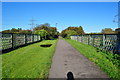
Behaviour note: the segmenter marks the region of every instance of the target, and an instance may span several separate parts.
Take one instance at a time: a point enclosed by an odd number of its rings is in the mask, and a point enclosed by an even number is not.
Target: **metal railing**
[[[70,36],[72,40],[75,40],[85,44],[91,45],[100,49],[101,50],[105,50],[113,53],[117,53],[116,52],[118,49],[119,40],[120,40],[118,37],[118,34],[84,34],[86,35],[82,35],[76,36],[78,35],[72,35]]]
[[[13,49],[22,45],[26,45],[27,44],[36,42],[41,40],[41,39],[40,35],[32,34],[27,34],[13,33],[0,33],[1,37],[0,35],[1,39],[0,44],[0,50],[4,50],[12,48]]]

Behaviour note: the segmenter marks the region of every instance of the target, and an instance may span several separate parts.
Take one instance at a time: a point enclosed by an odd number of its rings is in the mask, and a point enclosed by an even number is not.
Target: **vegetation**
[[[46,23],[45,24],[41,24],[33,28],[33,30],[22,30],[22,28],[18,28],[18,29],[13,28],[10,30],[5,30],[1,32],[4,33],[19,33],[30,34],[35,33],[33,34],[38,34],[42,35],[42,38],[45,39],[53,39],[58,38],[58,36],[59,32],[58,32],[56,27],[51,27],[50,24]],[[45,31],[45,36],[44,34]]]
[[[6,33],[22,33],[26,34],[27,33],[28,34],[32,34],[32,31],[30,30],[22,30],[22,28],[18,28],[18,29],[13,28],[10,30],[5,30],[1,32]]]
[[[120,56],[116,54],[114,55],[110,53],[104,52],[102,52],[97,49],[96,48],[89,45],[84,44],[76,41],[75,40],[65,39],[68,43],[69,43],[81,53],[85,56],[90,60],[98,65],[102,70],[108,74],[110,78],[120,78],[120,73],[119,75],[120,71],[120,66],[119,68],[120,64],[120,59],[119,61],[120,57]]]
[[[33,29],[35,30],[33,31],[43,30],[44,28],[45,32],[46,30],[48,34],[46,36],[47,39],[51,39],[58,38],[58,33],[56,27],[51,27],[50,24],[46,23],[44,24],[39,25]]]
[[[113,34],[117,33],[110,28],[104,28],[106,29],[102,29],[101,33],[106,34]]]
[[[39,34],[40,35],[42,39],[46,39],[46,37],[48,34],[46,30],[42,29],[43,30],[37,30],[33,33],[35,34]]]
[[[77,35],[77,33],[73,30],[66,30],[65,32],[66,36],[65,37],[69,39],[70,39],[70,35]]]
[[[61,36],[64,38],[69,38],[71,34],[72,35],[78,35],[85,34],[84,30],[83,30],[82,26],[78,26],[80,27],[69,27],[61,32]],[[73,32],[73,33],[72,34],[72,32]]]
[[[3,60],[2,63],[2,77],[5,78],[46,78],[48,77],[48,73],[51,65],[53,53],[54,53],[57,40],[44,40],[44,41],[37,43],[24,47],[18,49],[5,54],[1,55]],[[51,47],[43,48],[45,47],[41,47],[39,46],[43,44],[52,44],[52,46]]]

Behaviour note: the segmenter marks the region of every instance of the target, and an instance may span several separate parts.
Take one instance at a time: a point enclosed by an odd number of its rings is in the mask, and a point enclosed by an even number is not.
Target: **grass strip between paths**
[[[120,67],[117,65],[120,65],[120,60],[117,60],[112,57],[114,57],[113,54],[109,53],[107,54],[103,52],[99,51],[100,52],[96,51],[96,48],[92,46],[78,42],[78,41],[67,39],[63,39],[65,40],[75,48],[82,54],[88,58],[90,60],[99,66],[103,71],[107,73],[110,78],[115,78],[113,79],[118,78],[116,79],[120,78]]]
[[[18,49],[2,55],[2,77],[5,78],[47,78],[48,76],[49,70],[52,62],[52,58],[56,47],[57,40],[47,40],[40,42],[24,47]],[[52,44],[52,46],[50,47],[40,47],[41,44]]]

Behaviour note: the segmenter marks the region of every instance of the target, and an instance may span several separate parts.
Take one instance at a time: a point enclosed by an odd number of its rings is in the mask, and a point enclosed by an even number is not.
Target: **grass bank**
[[[84,44],[74,40],[66,39],[65,40],[75,48],[82,54],[88,58],[90,60],[99,66],[101,69],[102,70],[107,73],[110,78],[115,78],[113,79],[118,78],[116,79],[120,78],[120,66],[119,68],[120,64],[120,60],[114,58],[117,57],[118,57],[118,55],[114,55],[110,53],[106,53],[99,51],[95,48],[89,45]]]
[[[48,76],[49,70],[51,65],[52,59],[55,49],[57,40],[47,40],[40,42],[24,47],[18,49],[2,55],[2,77],[5,78],[47,78]],[[52,46],[50,47],[40,47],[41,44],[52,44]]]

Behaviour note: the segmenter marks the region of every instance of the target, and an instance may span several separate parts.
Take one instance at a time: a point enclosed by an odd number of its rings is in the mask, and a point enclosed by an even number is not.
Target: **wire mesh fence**
[[[71,39],[74,40],[78,41],[85,44],[91,45],[100,49],[100,50],[104,50],[108,51],[112,53],[116,53],[116,52],[118,48],[118,44],[120,43],[118,43],[120,39],[118,38],[118,34],[87,34],[83,35],[75,36],[77,35],[71,35]]]
[[[32,34],[25,34],[11,33],[0,33],[1,34],[0,38],[1,36],[0,46],[0,50],[4,50],[12,48],[13,49],[22,45],[24,45],[35,42],[42,40],[41,39],[40,35]]]

